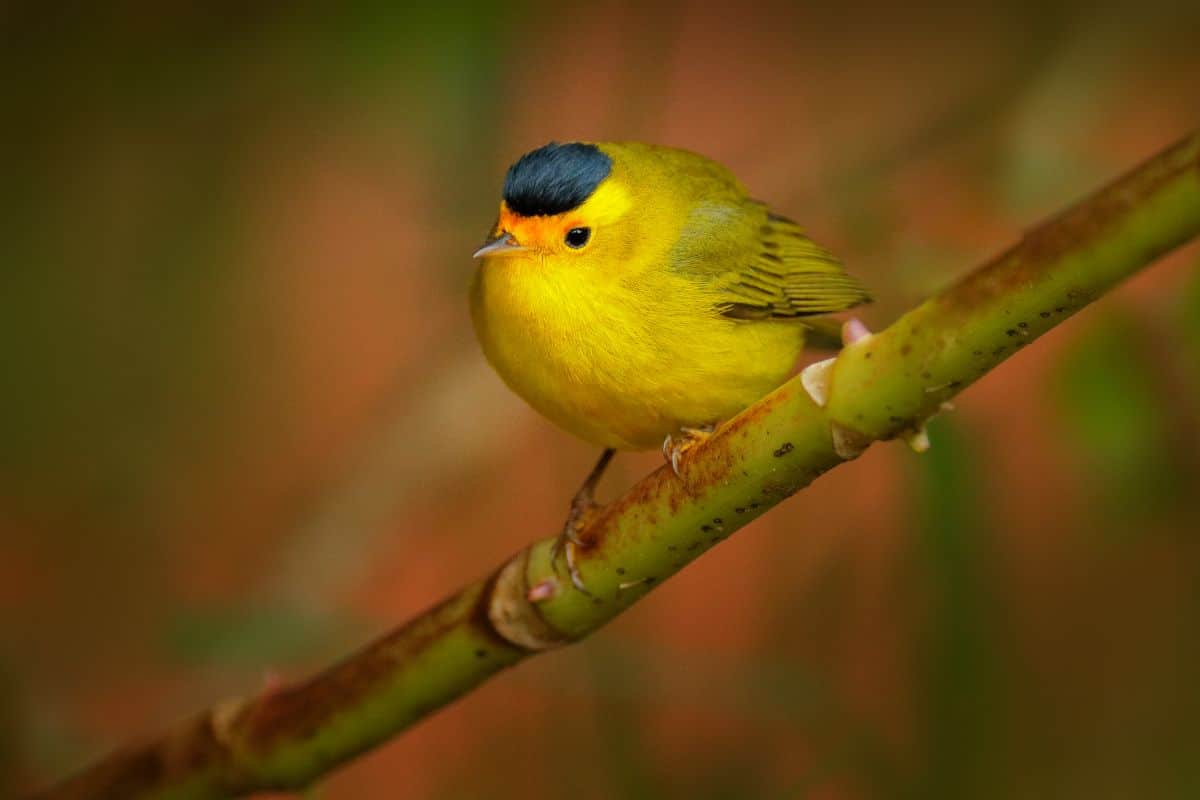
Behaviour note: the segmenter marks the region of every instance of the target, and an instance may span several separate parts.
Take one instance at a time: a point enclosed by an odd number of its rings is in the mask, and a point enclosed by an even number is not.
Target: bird
[[[689,451],[718,426],[787,380],[808,340],[836,341],[836,323],[819,317],[870,301],[868,290],[828,251],[813,241],[798,224],[755,199],[727,167],[689,150],[637,142],[552,142],[523,154],[506,170],[498,216],[482,246],[473,253],[477,263],[469,294],[472,322],[484,355],[505,383],[537,411],[566,431],[604,450],[572,501],[556,551],[565,549],[574,585],[585,591],[571,556],[580,524],[595,506],[594,490],[615,452],[661,448],[677,477]]]

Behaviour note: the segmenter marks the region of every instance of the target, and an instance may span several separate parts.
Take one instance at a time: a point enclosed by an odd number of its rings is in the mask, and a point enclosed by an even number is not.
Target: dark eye
[[[589,241],[591,233],[590,228],[584,227],[577,227],[568,231],[565,236],[565,242],[567,246],[576,249],[582,248]]]

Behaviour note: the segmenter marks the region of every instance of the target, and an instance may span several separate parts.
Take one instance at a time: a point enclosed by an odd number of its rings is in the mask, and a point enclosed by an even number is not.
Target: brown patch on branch
[[[217,732],[215,711],[195,716],[176,730],[162,739],[117,750],[89,771],[82,773],[43,793],[31,795],[29,800],[121,800],[138,796],[154,787],[169,786],[195,777],[201,771],[216,773],[227,771],[222,767],[229,762],[229,751]],[[227,773],[229,780],[222,782],[227,793],[232,794],[250,786],[239,783],[234,775]]]
[[[965,312],[987,303],[1017,287],[1045,280],[1050,269],[1068,253],[1080,251],[1089,247],[1143,201],[1189,170],[1200,173],[1200,152],[1195,137],[1187,137],[1165,151],[1145,161],[1084,201],[1045,221],[1026,233],[1017,244],[966,275],[938,299]],[[1143,256],[1147,261],[1174,247],[1174,243],[1166,243],[1159,247],[1148,249]],[[1073,312],[1095,298],[1083,292],[1076,292]]]
[[[264,693],[243,708],[231,725],[233,735],[251,752],[262,753],[283,737],[308,738],[332,717],[371,693],[392,675],[397,665],[415,659],[427,648],[471,616],[464,613],[463,604],[471,589],[451,597],[399,629],[368,646],[355,656],[305,682]],[[475,625],[495,637],[490,625]],[[476,600],[470,608],[479,606]]]

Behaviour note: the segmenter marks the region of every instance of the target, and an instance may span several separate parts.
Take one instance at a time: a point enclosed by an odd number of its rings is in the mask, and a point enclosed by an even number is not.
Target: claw
[[[662,451],[664,458],[671,467],[676,476],[680,477],[679,467],[680,451],[680,447],[675,445],[672,435],[668,434],[665,438],[662,447]]]
[[[577,565],[575,557],[575,549],[578,545],[574,540],[566,542],[564,546],[565,558],[572,583],[577,590],[589,597],[593,596],[591,592],[587,589]]]
[[[690,427],[680,427],[681,435],[677,441],[671,434],[666,435],[663,445],[663,454],[676,476],[680,478],[680,464],[685,453],[697,445],[707,440],[715,429],[715,425],[709,424],[698,428]]]
[[[589,516],[599,507],[594,500],[594,490],[612,458],[615,451],[611,448],[604,451],[572,500],[567,518],[562,531],[553,544],[550,551],[550,558],[553,563],[560,553],[564,554],[572,584],[585,595],[592,596],[586,589],[576,562],[575,548],[583,545],[578,532]]]
[[[555,560],[561,552],[565,558],[572,584],[585,595],[591,595],[586,588],[576,563],[575,548],[582,544],[578,531],[587,515],[596,507],[590,496],[581,497],[577,495],[572,504],[562,531],[552,546],[550,554],[551,561]]]
[[[550,558],[553,562],[561,552],[564,556],[572,584],[581,592],[591,597],[591,593],[587,590],[576,562],[576,548],[582,544],[576,529],[582,520],[582,515],[587,512],[573,505],[564,528],[551,547]]]

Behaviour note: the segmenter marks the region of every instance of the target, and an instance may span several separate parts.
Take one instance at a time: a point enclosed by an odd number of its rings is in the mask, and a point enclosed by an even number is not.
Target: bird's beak
[[[491,255],[500,255],[527,249],[522,245],[509,233],[503,232],[498,236],[489,240],[473,254],[473,258],[478,258]]]

